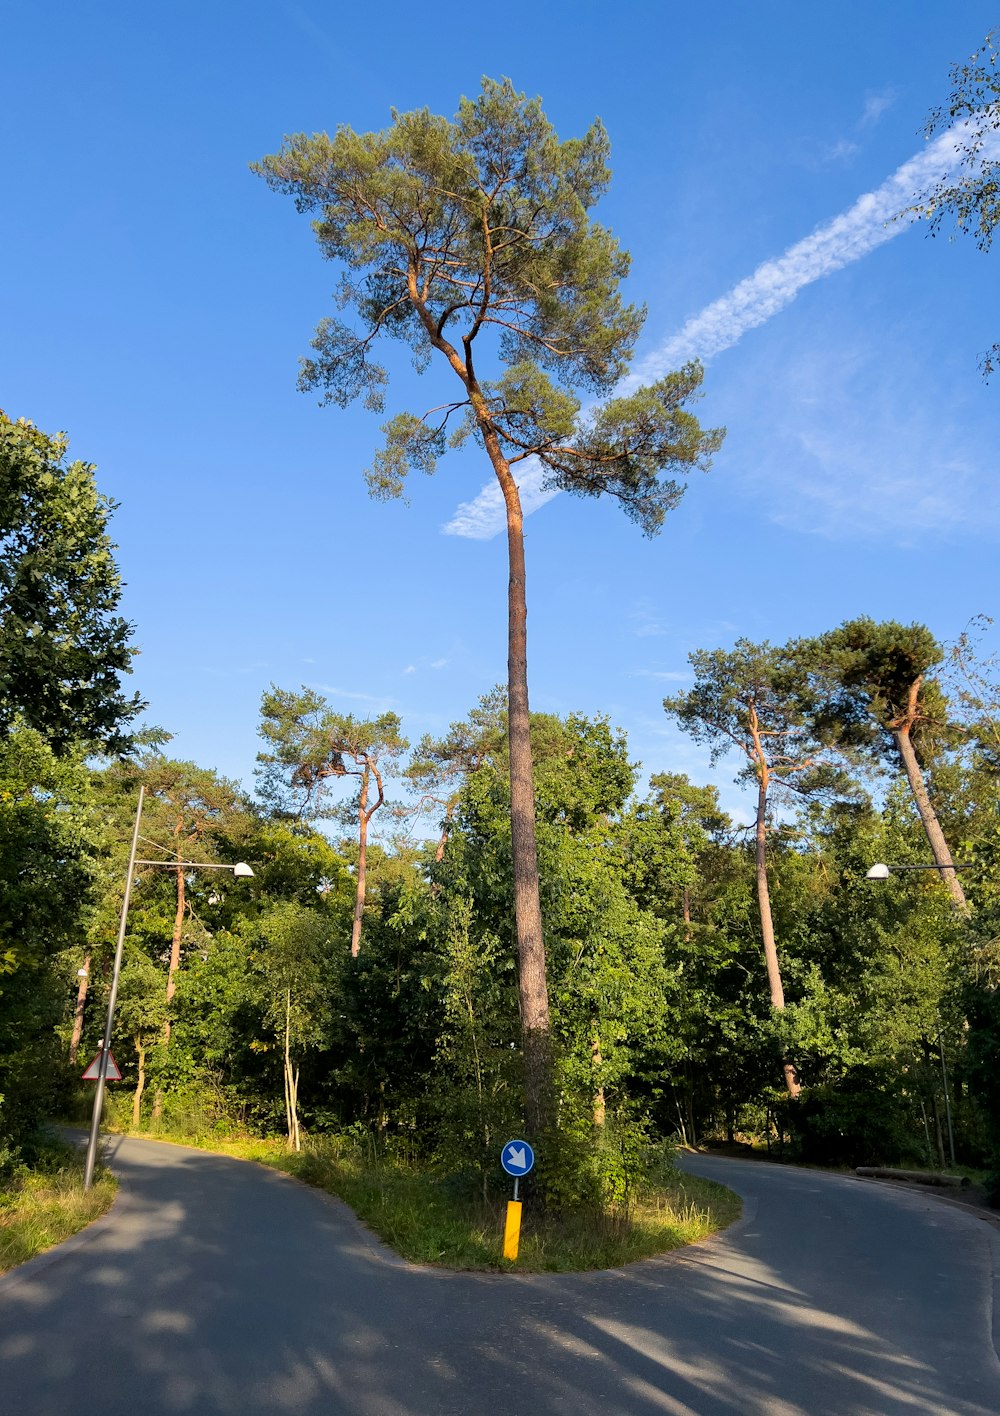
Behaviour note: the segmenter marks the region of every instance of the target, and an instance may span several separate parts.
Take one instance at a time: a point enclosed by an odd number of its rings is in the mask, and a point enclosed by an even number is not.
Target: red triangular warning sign
[[[83,1080],[99,1080],[100,1066],[103,1048],[96,1055],[83,1074]],[[121,1073],[109,1049],[107,1066],[105,1074],[106,1080],[121,1080]]]

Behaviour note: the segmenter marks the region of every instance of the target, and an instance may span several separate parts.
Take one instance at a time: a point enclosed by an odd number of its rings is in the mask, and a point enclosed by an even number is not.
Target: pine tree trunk
[[[508,617],[508,731],[510,775],[513,881],[525,1078],[525,1118],[530,1136],[539,1136],[553,1121],[551,1036],[539,887],[527,674],[527,627],[526,582],[522,512],[516,484],[498,449],[493,464],[503,463],[498,475],[506,504],[509,565]]]
[[[905,723],[894,729],[894,736],[912,794],[918,810],[932,854],[957,911],[964,916],[969,916],[969,907],[956,871],[953,865],[953,860],[941,827],[929,797],[923,775],[911,739],[911,724]]]
[[[75,1066],[82,1036],[86,998],[88,989],[91,960],[91,952],[87,951],[83,964],[83,971],[79,979],[73,1026],[69,1054],[69,1061],[71,1066]]]
[[[169,1015],[169,1006],[176,992],[176,976],[179,969],[184,917],[186,905],[186,885],[183,868],[179,865],[176,870],[177,882],[177,898],[166,989],[166,1000],[168,1007],[168,1014],[164,1023],[163,1036],[164,1046],[169,1047],[171,1032],[171,1021]]]
[[[179,864],[176,869],[177,889],[177,896],[166,990],[167,1013],[163,1027],[163,1045],[165,1049],[169,1047],[171,1036],[171,1023],[169,1008],[176,991],[176,975],[179,969],[184,917],[186,905],[186,891],[184,871]],[[152,1108],[152,1119],[157,1120],[161,1117],[163,1109],[163,1087],[157,1087]],[[182,858],[178,848],[178,861]]]
[[[290,988],[286,993],[286,1024],[284,1032],[284,1053],[283,1064],[287,1135],[289,1148],[299,1152],[300,1143],[297,1113],[297,1095],[298,1073],[293,1067],[290,1052]]]
[[[756,879],[759,913],[772,1008],[777,1012],[784,1011],[785,1003],[772,919],[766,861],[766,815],[768,782],[766,768],[762,768],[759,777],[758,803],[755,832]],[[786,1060],[782,1065],[786,1088],[793,1099],[798,1097],[801,1090],[796,1071],[792,1063]]]
[[[355,907],[352,930],[351,956],[356,959],[359,955],[361,939],[366,887],[367,830],[368,826],[367,802],[369,783],[369,774],[367,766],[362,775],[359,802],[359,850]]]

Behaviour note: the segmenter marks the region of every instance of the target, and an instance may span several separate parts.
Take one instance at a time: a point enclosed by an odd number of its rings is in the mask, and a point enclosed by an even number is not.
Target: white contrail
[[[861,196],[848,210],[788,249],[781,257],[760,265],[754,273],[691,319],[661,347],[645,359],[628,380],[635,384],[657,378],[694,357],[705,362],[736,343],[746,331],[760,326],[789,304],[803,287],[846,266],[907,230],[917,216],[906,212],[918,193],[934,186],[954,170],[959,149],[959,130],[953,128],[916,156],[907,161],[876,189]],[[994,147],[1000,152],[1000,133],[984,144],[983,155],[988,156]]]
[[[952,128],[896,170],[880,187],[861,196],[850,208],[775,259],[764,263],[749,277],[687,321],[680,331],[647,356],[617,390],[623,392],[660,377],[695,357],[704,363],[737,343],[745,332],[761,325],[793,301],[800,289],[846,266],[909,229],[915,217],[906,213],[916,196],[952,173],[970,135],[968,123]],[[489,483],[471,501],[461,504],[443,529],[444,533],[476,539],[490,539],[505,528],[502,496],[496,483]],[[519,482],[525,516],[558,494],[554,489],[543,488],[544,468],[529,461]],[[1000,131],[981,132],[980,160],[995,161],[1000,155]]]

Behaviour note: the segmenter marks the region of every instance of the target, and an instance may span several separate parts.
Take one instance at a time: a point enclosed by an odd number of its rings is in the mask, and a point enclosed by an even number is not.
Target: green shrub
[[[798,1156],[804,1163],[851,1166],[899,1163],[917,1163],[925,1159],[905,1100],[899,1093],[897,1080],[887,1072],[874,1067],[860,1066],[850,1070],[836,1083],[807,1088],[797,1103],[788,1104],[786,1122],[795,1137]]]

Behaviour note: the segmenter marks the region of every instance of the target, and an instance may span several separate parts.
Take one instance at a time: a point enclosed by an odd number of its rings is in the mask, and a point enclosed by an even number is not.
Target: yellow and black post
[[[501,1166],[514,1180],[513,1198],[507,1205],[503,1244],[503,1259],[513,1262],[518,1258],[522,1205],[519,1199],[519,1180],[533,1168],[535,1159],[532,1147],[524,1140],[511,1140],[501,1150]]]
[[[503,1248],[503,1258],[514,1262],[518,1256],[522,1208],[522,1204],[518,1197],[518,1178],[514,1179],[514,1198],[507,1203]]]

